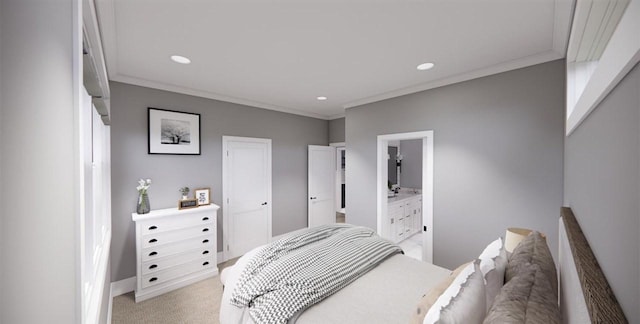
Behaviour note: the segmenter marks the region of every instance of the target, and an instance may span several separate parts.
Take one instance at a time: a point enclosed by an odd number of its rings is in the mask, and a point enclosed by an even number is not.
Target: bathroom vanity
[[[406,239],[419,232],[422,226],[422,194],[409,191],[402,191],[394,197],[388,198],[388,210],[386,218],[383,222],[383,227],[382,236],[393,242],[398,243]]]

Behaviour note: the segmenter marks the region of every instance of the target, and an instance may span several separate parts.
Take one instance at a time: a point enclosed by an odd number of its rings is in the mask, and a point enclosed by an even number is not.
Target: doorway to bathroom
[[[434,136],[433,131],[422,131],[416,132],[379,135],[377,141],[377,230],[380,235],[399,244],[408,255],[427,262],[433,262],[433,140]]]

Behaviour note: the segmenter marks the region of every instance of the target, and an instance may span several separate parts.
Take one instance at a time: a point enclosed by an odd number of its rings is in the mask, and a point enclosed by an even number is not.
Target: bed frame
[[[560,303],[563,314],[563,323],[628,323],[626,318],[604,274],[571,209],[564,206],[561,211],[560,230],[560,242],[559,246],[560,256]]]

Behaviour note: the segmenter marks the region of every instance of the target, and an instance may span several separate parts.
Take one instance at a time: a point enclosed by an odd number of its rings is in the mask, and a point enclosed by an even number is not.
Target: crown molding
[[[564,57],[563,55],[554,51],[548,51],[543,53],[504,63],[498,64],[485,68],[425,83],[384,93],[379,95],[363,98],[349,103],[345,105],[345,109],[406,95],[423,91],[448,85],[470,80],[482,77],[543,63],[559,59]]]
[[[111,77],[112,81],[120,82],[135,85],[162,90],[205,98],[248,106],[270,110],[286,113],[327,120],[332,118],[321,114],[304,111],[291,108],[273,105],[255,101],[222,95],[206,91],[193,89],[159,82],[121,75],[116,75]]]

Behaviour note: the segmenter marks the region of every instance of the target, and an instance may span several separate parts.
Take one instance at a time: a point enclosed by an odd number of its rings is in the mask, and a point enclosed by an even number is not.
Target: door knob
[[[311,200],[317,199],[317,197],[310,197]]]
[[[267,202],[265,202],[260,205],[264,206],[267,205]]]

